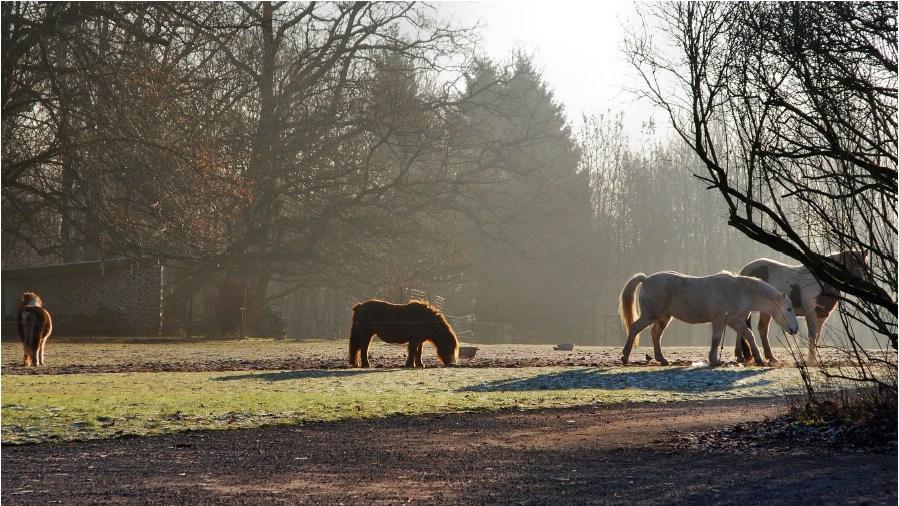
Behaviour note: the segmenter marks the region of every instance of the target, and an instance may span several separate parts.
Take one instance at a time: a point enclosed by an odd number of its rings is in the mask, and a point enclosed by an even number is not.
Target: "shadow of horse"
[[[612,369],[581,368],[543,374],[532,377],[497,380],[461,388],[460,391],[475,392],[530,391],[580,389],[620,390],[634,388],[689,393],[728,391],[770,385],[774,380],[760,377],[766,370],[757,368],[740,370],[720,369],[669,368],[620,373],[611,373]]]
[[[267,372],[248,373],[210,378],[215,381],[258,380],[270,382],[301,379],[320,378],[339,378],[371,373],[384,372],[386,369],[374,370],[344,369],[334,369],[330,370],[322,369],[317,369],[313,370],[306,370]]]

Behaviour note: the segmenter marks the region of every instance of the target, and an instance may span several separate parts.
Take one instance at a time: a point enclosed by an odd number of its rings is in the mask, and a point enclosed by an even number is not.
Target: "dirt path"
[[[656,405],[614,406],[523,412],[477,413],[380,419],[218,432],[201,432],[93,442],[3,447],[2,504],[177,504],[364,503],[393,504],[407,502],[481,504],[510,503],[587,503],[620,504],[644,503],[743,504],[780,503],[897,504],[897,456],[845,451],[805,450],[728,454],[675,450],[669,443],[680,434],[775,415],[778,401],[754,400]]]

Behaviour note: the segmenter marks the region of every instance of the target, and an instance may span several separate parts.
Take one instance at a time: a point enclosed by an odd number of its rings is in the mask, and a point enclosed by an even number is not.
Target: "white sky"
[[[640,85],[636,71],[628,64],[622,51],[627,26],[633,26],[637,18],[635,3],[619,0],[585,2],[581,1],[567,1],[542,2],[524,0],[520,1],[460,2],[440,2],[430,3],[442,14],[464,26],[481,22],[482,49],[488,57],[500,61],[508,60],[514,52],[519,49],[532,56],[544,79],[554,92],[556,99],[564,105],[570,123],[577,128],[582,115],[599,114],[608,110],[625,113],[625,126],[632,142],[638,141],[640,125],[655,116],[658,136],[666,130],[664,117],[630,91]]]

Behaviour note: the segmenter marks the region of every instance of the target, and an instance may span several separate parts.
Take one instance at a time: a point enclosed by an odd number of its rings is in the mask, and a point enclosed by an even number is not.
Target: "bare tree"
[[[111,255],[156,255],[174,258],[199,258],[214,251],[224,232],[220,218],[237,195],[233,175],[217,170],[220,148],[205,127],[209,124],[185,120],[210,103],[212,80],[195,78],[203,64],[193,52],[195,37],[154,5],[61,3],[49,5],[4,4],[3,127],[4,246],[6,254],[24,252],[26,259],[48,262],[93,259]]]
[[[444,213],[457,211],[460,192],[475,180],[465,172],[481,169],[457,162],[475,142],[458,105],[464,91],[455,80],[470,62],[470,31],[436,23],[430,7],[411,3],[240,3],[213,4],[4,4],[3,128],[4,248],[26,261],[49,262],[101,258],[112,255],[149,256],[182,262],[201,284],[215,274],[252,280],[253,292],[270,298],[305,286],[351,280],[360,288],[377,284],[389,257],[406,278],[425,280],[443,277],[459,263],[459,255],[440,228]]]
[[[355,223],[351,210],[370,208],[397,188],[416,189],[418,206],[448,187],[434,188],[425,198],[424,181],[453,183],[449,168],[455,87],[450,79],[456,66],[465,64],[468,33],[435,23],[428,7],[404,3],[296,4],[263,2],[219,4],[4,4],[3,127],[4,231],[10,242],[32,241],[39,226],[55,232],[38,236],[47,242],[30,246],[47,260],[73,260],[71,243],[78,239],[81,258],[118,254],[162,256],[215,267],[254,268],[263,286],[273,272],[297,272],[296,266],[325,260],[316,246],[341,226]],[[413,90],[403,110],[417,109],[418,121],[402,127],[419,135],[396,134],[400,123],[379,114],[388,98],[373,86],[379,52],[401,55],[424,84]],[[399,155],[389,159],[380,153],[390,150]]]
[[[626,51],[646,82],[646,95],[666,110],[677,133],[692,148],[706,168],[696,176],[718,191],[727,206],[729,223],[744,234],[809,266],[823,281],[855,297],[844,299],[843,309],[896,346],[896,144],[897,80],[896,7],[895,3],[733,4],[708,2],[664,4],[652,7],[650,21],[659,25],[631,38]],[[851,250],[868,257],[863,272],[824,258],[828,250]],[[669,38],[670,46],[656,45],[649,33],[656,27]]]

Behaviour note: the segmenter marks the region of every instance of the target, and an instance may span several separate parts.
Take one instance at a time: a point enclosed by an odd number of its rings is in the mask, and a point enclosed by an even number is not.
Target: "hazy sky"
[[[655,115],[657,123],[665,120],[649,104],[639,100],[630,90],[640,85],[637,74],[626,61],[622,51],[627,26],[634,26],[637,14],[634,2],[614,0],[586,2],[542,2],[530,1],[480,2],[442,2],[432,3],[441,13],[467,26],[480,21],[483,50],[494,60],[508,60],[514,51],[519,49],[533,56],[536,64],[559,101],[564,104],[569,120],[576,128],[583,114],[597,114],[608,110],[624,112],[631,140],[638,136],[641,123]]]

